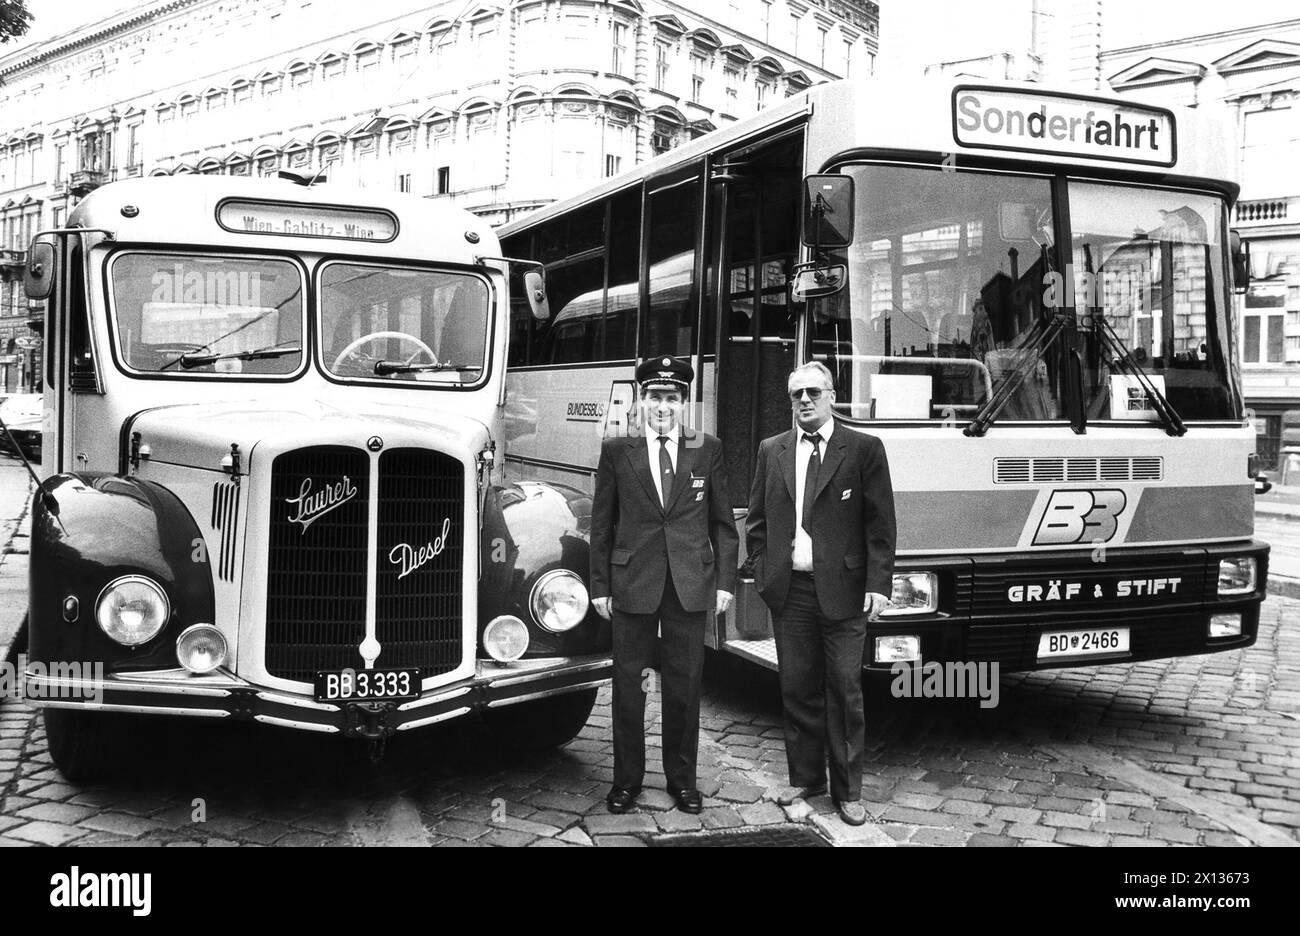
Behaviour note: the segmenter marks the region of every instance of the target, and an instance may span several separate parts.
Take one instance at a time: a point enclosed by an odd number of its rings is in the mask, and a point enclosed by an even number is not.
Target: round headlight
[[[157,583],[143,576],[127,575],[110,582],[101,592],[96,602],[96,619],[101,628],[111,639],[125,646],[138,646],[150,640],[160,632],[170,617],[170,605],[165,593]]]
[[[527,627],[521,619],[512,615],[504,615],[494,618],[485,628],[483,639],[485,650],[497,662],[512,662],[523,656],[529,646],[529,637]]]
[[[585,618],[589,604],[588,591],[578,576],[567,570],[554,570],[543,575],[533,587],[530,597],[530,609],[534,618],[543,629],[553,633],[564,632],[578,625]]]
[[[177,658],[180,665],[191,673],[204,674],[212,672],[224,663],[228,652],[227,642],[221,632],[215,626],[208,624],[195,624],[183,631],[177,640]]]

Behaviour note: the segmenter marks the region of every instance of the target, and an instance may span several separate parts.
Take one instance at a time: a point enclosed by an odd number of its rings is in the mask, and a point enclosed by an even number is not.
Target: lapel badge
[[[850,498],[852,491],[851,489],[845,489],[842,493],[841,497],[841,501],[847,500]]]

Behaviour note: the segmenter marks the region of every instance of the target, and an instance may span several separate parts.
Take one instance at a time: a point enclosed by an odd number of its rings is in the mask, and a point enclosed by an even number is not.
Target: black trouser
[[[613,610],[613,704],[614,786],[632,789],[641,787],[645,770],[645,698],[655,674],[645,672],[654,665],[658,628],[661,632],[659,687],[661,694],[663,768],[668,788],[677,790],[696,789],[700,694],[704,656],[705,612],[686,612],[681,606],[669,574],[657,614],[629,614]]]
[[[830,764],[830,793],[838,803],[860,799],[865,736],[865,718],[861,674],[866,631],[866,616],[831,621],[821,615],[811,575],[794,572],[782,614],[774,621],[779,673],[784,712],[784,734],[791,785],[801,787],[819,786],[824,778],[828,753]]]

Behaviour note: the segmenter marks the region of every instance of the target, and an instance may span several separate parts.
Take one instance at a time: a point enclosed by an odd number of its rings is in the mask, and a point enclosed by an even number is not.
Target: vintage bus
[[[1243,412],[1232,276],[1244,257],[1226,223],[1235,195],[1225,134],[1200,114],[1016,85],[933,83],[899,90],[869,79],[821,85],[499,229],[504,252],[544,263],[551,315],[542,321],[517,301],[511,313],[505,460],[508,478],[591,489],[601,437],[635,428],[634,364],[650,355],[686,355],[699,373],[688,408],[695,425],[723,439],[734,519],[743,531],[757,444],[793,425],[785,379],[795,364],[821,360],[835,376],[837,430],[876,434],[887,448],[899,522],[893,608],[870,628],[864,667],[888,672],[898,663],[997,662],[1004,671],[1135,661],[1242,648],[1254,642],[1266,582],[1268,546],[1253,539],[1254,433]],[[770,616],[747,583],[730,612],[709,624],[710,646],[775,666]]]
[[[187,177],[117,182],[90,193],[71,214],[68,228],[38,235],[27,258],[26,291],[44,304],[46,414],[42,490],[36,495],[32,525],[28,697],[43,706],[53,761],[69,777],[89,776],[115,764],[123,731],[140,731],[142,714],[242,720],[382,742],[393,734],[480,712],[505,744],[544,746],[568,741],[582,727],[609,672],[610,633],[587,605],[589,497],[572,486],[504,481],[501,460],[509,299],[505,261],[492,228],[468,213],[414,197],[345,191],[304,181]]]

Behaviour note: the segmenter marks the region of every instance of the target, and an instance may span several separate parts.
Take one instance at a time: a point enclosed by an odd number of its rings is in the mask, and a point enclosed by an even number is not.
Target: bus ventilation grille
[[[998,484],[1024,484],[1050,482],[1123,482],[1163,480],[1163,458],[1159,456],[1146,456],[1134,457],[1111,456],[1107,457],[1090,457],[998,458],[994,460],[994,482]]]

